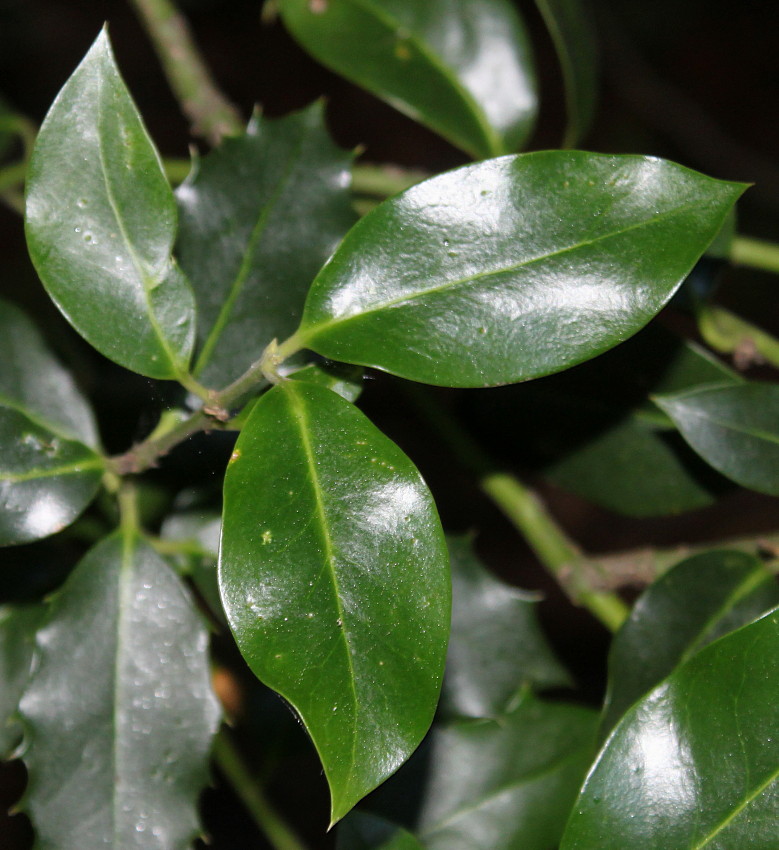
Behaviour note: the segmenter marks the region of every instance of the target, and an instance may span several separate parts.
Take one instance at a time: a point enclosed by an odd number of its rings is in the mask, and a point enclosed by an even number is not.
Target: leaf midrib
[[[341,601],[341,591],[335,568],[335,551],[327,519],[322,490],[310,435],[309,419],[304,403],[297,394],[297,389],[288,382],[283,388],[289,403],[292,418],[298,426],[304,455],[314,498],[316,515],[323,545],[326,563],[333,587],[337,611],[340,622],[339,633],[344,643],[353,703],[352,724],[352,748],[349,763],[349,780],[354,770],[357,736],[357,719],[359,711],[359,702],[355,685],[356,677],[344,611]]]
[[[650,219],[644,219],[632,225],[540,255],[497,269],[491,269],[424,289],[411,292],[369,307],[351,315],[340,317],[334,317],[326,321],[306,327],[302,323],[300,337],[303,345],[330,327],[361,319],[370,314],[383,311],[399,305],[468,285],[501,275],[508,274],[544,261],[556,258],[570,252],[606,241],[640,228],[650,228],[659,222],[682,214],[699,205],[695,200],[665,213],[659,214]]]
[[[505,784],[484,795],[475,803],[461,807],[430,827],[425,829],[421,833],[422,837],[427,837],[445,829],[458,820],[482,808],[501,795],[538,781],[559,772],[571,762],[580,757],[585,748],[580,746],[540,768]]]
[[[103,116],[102,89],[104,77],[100,74],[96,77],[97,143],[98,157],[107,199],[113,213],[117,226],[142,286],[147,315],[162,352],[167,358],[174,375],[182,375],[185,371],[168,343],[152,306],[150,295],[153,285],[164,285],[164,277],[152,278],[147,272],[130,239],[114,195],[106,166],[102,132]],[[168,260],[168,271],[172,265]]]
[[[775,782],[779,779],[779,767],[771,774],[739,803],[730,814],[721,821],[699,842],[689,849],[691,850],[702,850],[720,833],[724,830],[753,802],[759,797]]]
[[[772,444],[779,445],[779,434],[772,434],[761,429],[722,420],[706,411],[685,404],[682,399],[681,407],[687,415],[696,419],[708,422],[724,430],[733,432],[737,434],[766,442]]]
[[[263,206],[252,229],[238,272],[229,287],[228,295],[223,302],[216,320],[204,343],[193,372],[197,377],[208,364],[214,349],[229,322],[232,313],[251,271],[257,250],[267,227],[270,216],[288,185],[297,167],[300,154],[309,137],[311,128],[306,124],[298,142],[289,156],[281,175],[268,200]]]
[[[120,752],[120,732],[123,713],[120,707],[125,678],[122,671],[122,663],[129,625],[126,614],[129,608],[129,600],[132,595],[132,578],[133,556],[136,550],[133,532],[124,529],[121,533],[121,559],[118,580],[118,609],[116,623],[116,653],[114,665],[113,710],[112,724],[113,730],[113,744],[112,755],[114,783],[112,789],[112,808],[113,848],[123,847],[119,831],[120,784],[118,767],[121,761]]]
[[[28,481],[65,475],[77,474],[82,472],[95,471],[103,469],[103,464],[101,458],[95,458],[79,462],[73,463],[62,466],[45,469],[35,469],[29,470],[23,473],[9,473],[0,471],[0,482],[20,483]]]
[[[347,0],[345,1],[371,15],[394,36],[398,37],[398,31],[408,32],[408,37],[404,37],[405,41],[412,42],[417,50],[447,81],[457,93],[467,108],[475,118],[488,148],[488,155],[497,156],[504,152],[499,136],[487,120],[486,116],[470,91],[466,88],[440,56],[430,49],[416,32],[409,29],[402,23],[382,9],[377,7],[369,0]],[[470,142],[458,137],[457,145],[481,159],[481,152],[473,149]],[[416,108],[403,102],[404,111],[413,110],[413,113],[421,123],[430,124]],[[387,95],[397,103],[398,97],[387,90]]]

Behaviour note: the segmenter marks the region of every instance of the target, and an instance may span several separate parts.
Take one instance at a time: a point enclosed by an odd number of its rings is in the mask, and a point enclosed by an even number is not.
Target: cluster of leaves
[[[349,188],[351,158],[328,139],[319,105],[273,122],[256,115],[245,130],[203,158],[175,192],[119,74],[104,32],[57,97],[41,129],[27,179],[26,228],[30,255],[49,295],[79,334],[108,358],[144,377],[177,381],[188,393],[186,410],[164,418],[150,438],[118,459],[105,455],[88,403],[24,314],[8,302],[0,305],[1,544],[23,544],[58,532],[76,520],[102,488],[119,498],[120,527],[92,548],[50,600],[4,610],[0,622],[0,743],[6,756],[20,746],[31,777],[24,802],[42,846],[186,847],[198,830],[195,807],[220,713],[209,683],[208,635],[190,588],[226,623],[251,670],[296,710],[318,751],[331,791],[333,824],[418,753],[373,799],[373,814],[352,813],[338,830],[340,848],[500,848],[769,847],[775,839],[779,762],[775,709],[779,636],[779,591],[764,564],[753,554],[717,550],[680,563],[642,596],[613,642],[605,713],[541,697],[542,690],[571,685],[539,631],[532,598],[491,578],[463,539],[445,539],[430,491],[410,459],[356,408],[363,367],[446,387],[492,387],[550,375],[590,360],[639,332],[670,299],[720,232],[743,188],[655,158],[562,151],[516,154],[532,130],[537,104],[532,58],[522,22],[509,2],[277,0],[287,28],[315,57],[423,122],[480,161],[432,178],[379,205],[356,223]],[[679,453],[692,450],[725,478],[779,496],[779,394],[773,385],[745,382],[698,347],[683,345],[613,426],[562,457],[548,457],[543,473],[591,498],[640,514],[684,510],[713,498]],[[207,555],[215,529],[173,514],[157,538],[141,529],[132,478],[196,430],[239,431],[225,477],[217,594],[214,551],[195,569],[180,555],[195,535]],[[569,141],[579,138],[593,112],[584,22],[576,3],[538,2],[557,43],[569,87]],[[576,407],[560,375],[536,390]],[[605,486],[595,472],[616,457],[625,459]],[[623,347],[601,363],[625,364]],[[421,748],[440,701],[440,719]]]

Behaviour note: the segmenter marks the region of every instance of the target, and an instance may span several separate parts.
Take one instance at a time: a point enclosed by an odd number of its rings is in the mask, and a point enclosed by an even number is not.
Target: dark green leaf
[[[291,379],[319,385],[327,388],[351,402],[356,402],[362,392],[363,384],[363,370],[357,367],[336,363],[328,363],[321,365],[317,364],[308,366],[296,371],[289,375]]]
[[[33,658],[35,632],[40,622],[43,610],[41,605],[27,605],[14,608],[6,607],[0,609],[0,760],[8,758],[22,737],[22,730],[16,720],[16,713],[20,699],[28,682]]]
[[[664,305],[717,232],[725,215],[745,187],[713,180],[661,159],[554,151],[496,159],[435,177],[380,205],[356,225],[314,281],[295,341],[329,358],[379,368],[413,380],[450,386],[484,386],[523,380],[558,371],[599,354],[635,333]]]
[[[413,835],[402,828],[374,815],[356,811],[350,814],[338,828],[338,837],[336,850],[425,850]]]
[[[630,706],[701,648],[722,635],[751,621],[779,603],[779,588],[775,579],[755,556],[735,551],[713,551],[686,559],[656,581],[637,601],[629,618],[614,639],[609,658],[609,684],[604,711],[603,731],[607,733]]]
[[[351,155],[334,146],[324,126],[320,104],[273,122],[255,115],[243,136],[226,139],[221,147],[196,163],[193,173],[176,191],[180,214],[180,229],[177,247],[182,266],[192,281],[198,304],[198,354],[195,371],[207,384],[222,387],[242,374],[260,355],[272,338],[284,339],[296,328],[311,281],[355,219],[349,191]]]
[[[450,712],[469,717],[494,717],[504,712],[526,684],[549,687],[570,685],[570,678],[554,656],[545,639],[537,622],[535,609],[538,597],[509,586],[491,576],[473,553],[468,540],[450,538],[448,542],[452,569],[453,597],[452,623],[443,693],[443,704]]]
[[[426,793],[420,818],[419,834],[426,850],[546,850],[557,845],[568,813],[593,754],[597,717],[590,709],[538,701],[528,693],[516,709],[500,719],[462,721],[436,731],[432,744],[430,783]]]
[[[655,401],[672,419],[685,439],[695,451],[717,470],[742,486],[773,495],[779,495],[779,386],[775,385],[753,383],[730,386],[706,387],[682,394],[656,397]]]
[[[630,847],[653,850],[775,850],[779,804],[779,722],[777,718],[777,683],[779,679],[779,615],[776,611],[704,648],[626,713],[608,740],[586,782],[565,831],[561,850],[623,850]]]
[[[37,329],[20,309],[8,301],[0,300],[0,398],[0,404],[15,408],[48,429],[58,432],[60,436],[78,440],[93,447],[98,443],[97,431],[91,410],[76,386],[69,372],[63,368],[51,354]]]
[[[280,0],[279,6],[284,22],[292,34],[316,59],[442,135],[446,140],[479,159],[520,149],[533,128],[537,107],[536,83],[530,47],[523,23],[508,0],[314,0]]]
[[[332,821],[340,819],[356,802],[398,768],[419,743],[431,722],[441,684],[449,626],[450,586],[446,548],[431,495],[410,460],[352,405],[326,388],[288,380],[261,397],[239,437],[226,477],[219,581],[225,610],[241,651],[256,675],[296,707],[317,748],[332,792]]]
[[[195,805],[199,792],[208,780],[208,754],[220,711],[210,688],[207,635],[189,595],[173,571],[148,545],[130,533],[112,535],[89,552],[54,599],[37,642],[38,664],[20,705],[29,744],[25,756],[30,779],[24,803],[38,836],[37,847],[61,850],[108,847],[118,850],[188,848],[198,829]]]
[[[593,120],[596,102],[598,78],[597,46],[589,17],[580,0],[536,0],[536,4],[544,19],[553,41],[561,66],[565,88],[568,122],[563,147],[574,147],[586,134]]]
[[[59,531],[71,523],[91,501],[99,486],[104,469],[104,460],[82,443],[62,437],[56,432],[40,425],[14,408],[0,405],[0,446],[2,453],[0,464],[0,545],[18,544],[38,539]]]
[[[160,535],[163,540],[174,542],[180,546],[181,550],[173,555],[181,570],[186,573],[204,599],[213,614],[224,621],[224,614],[220,597],[217,576],[217,565],[221,524],[221,515],[213,511],[192,511],[170,514],[162,523]]]
[[[185,372],[194,340],[194,301],[191,288],[170,256],[176,228],[176,205],[157,153],[115,65],[107,35],[103,32],[60,92],[41,127],[30,166],[27,184],[26,229],[31,258],[50,296],[79,333],[106,356],[132,370],[154,378],[176,378]]]
[[[69,374],[48,351],[39,333],[22,311],[9,302],[0,301],[0,464],[0,545],[22,543],[50,535],[71,523],[93,498],[102,476],[103,460],[85,444],[96,445],[98,440],[92,413]]]

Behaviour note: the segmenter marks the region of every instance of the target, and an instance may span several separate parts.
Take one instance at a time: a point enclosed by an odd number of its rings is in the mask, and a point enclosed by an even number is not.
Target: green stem
[[[224,728],[216,737],[213,752],[214,759],[222,772],[253,818],[255,822],[275,850],[306,850],[306,847],[283,820],[273,807],[249,772],[240,754]]]
[[[240,134],[243,130],[243,123],[237,109],[219,90],[199,53],[186,20],[169,0],[131,0],[153,43],[170,85],[184,113],[191,122],[193,134],[206,138],[213,145],[218,144],[224,136]]]
[[[139,514],[137,502],[137,495],[135,487],[133,483],[125,480],[118,491],[118,498],[120,521],[120,527],[125,538],[137,532],[140,526]]]
[[[429,394],[409,386],[408,390],[417,406],[434,429],[449,446],[462,462],[478,476],[480,487],[523,536],[541,562],[574,602],[585,607],[611,631],[615,631],[628,615],[628,608],[616,594],[592,589],[586,582],[587,576],[576,568],[583,556],[574,542],[569,539],[534,492],[509,473],[496,471],[493,461],[456,421],[431,399]]]
[[[376,165],[358,164],[353,167],[352,174],[352,190],[355,194],[359,194],[382,198],[386,198],[405,190],[429,177],[428,173],[418,170],[408,170],[392,165]]]
[[[746,266],[774,273],[779,274],[779,245],[774,243],[743,236],[736,236],[733,240],[729,257],[734,264]]]
[[[0,192],[4,192],[11,189],[15,189],[22,185],[25,179],[27,168],[27,162],[17,162],[0,169]]]

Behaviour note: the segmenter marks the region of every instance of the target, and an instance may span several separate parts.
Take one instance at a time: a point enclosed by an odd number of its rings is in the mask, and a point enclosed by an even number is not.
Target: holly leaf
[[[339,826],[337,839],[336,850],[425,850],[413,835],[401,827],[374,815],[362,812],[354,811]]]
[[[495,720],[460,721],[438,729],[433,736],[430,758],[430,775],[423,802],[417,832],[426,850],[541,850],[556,846],[562,832],[564,822],[593,755],[597,717],[591,710],[569,705],[542,702],[528,692],[513,711]]]
[[[224,608],[242,654],[259,679],[279,693],[297,710],[319,753],[331,790],[333,823],[400,766],[419,743],[430,725],[441,686],[450,618],[450,584],[446,547],[432,498],[412,462],[351,404],[326,388],[288,380],[261,397],[240,434],[226,475],[219,578]]]
[[[320,103],[303,111],[275,121],[255,115],[244,135],[226,139],[220,147],[195,163],[191,176],[175,191],[181,219],[176,251],[191,282],[198,302],[198,352],[194,373],[209,385],[224,386],[242,374],[260,355],[272,338],[285,339],[297,326],[311,280],[356,218],[349,193],[351,155],[334,145],[325,128]]]
[[[157,152],[118,71],[105,29],[57,96],[41,128],[32,157],[27,179],[26,232],[31,259],[48,293],[74,328],[103,354],[126,368],[153,378],[179,378],[186,373],[194,338],[195,306],[191,288],[170,255],[176,231],[176,206]]]
[[[16,716],[19,702],[29,679],[33,658],[35,632],[40,622],[43,608],[39,605],[25,605],[16,607],[5,606],[0,609],[0,681],[3,685],[0,689],[0,761],[9,758],[22,737],[22,731]]]
[[[779,386],[759,383],[745,383],[736,385],[702,387],[685,393],[654,397],[655,401],[671,418],[688,444],[713,467],[742,486],[772,495],[779,495]]]
[[[574,147],[586,134],[593,120],[597,98],[598,70],[597,45],[587,13],[580,0],[536,0],[536,4],[547,26],[560,62],[565,90],[568,118],[563,147]]]
[[[775,610],[763,618],[717,640],[692,657],[626,713],[605,744],[575,804],[562,841],[561,850],[623,850],[628,847],[669,850],[725,850],[731,848],[772,848],[776,842],[776,813],[779,802],[779,737],[777,733],[776,684],[779,677],[779,613]]]
[[[357,0],[280,0],[279,7],[284,23],[296,40],[318,61],[376,95],[434,131],[477,159],[519,150],[532,132],[537,109],[536,82],[530,44],[522,21],[512,4],[503,0]]]
[[[667,161],[636,156],[605,156],[580,152],[551,151],[502,158],[458,169],[424,182],[383,203],[354,226],[313,283],[294,342],[333,359],[378,368],[412,380],[450,386],[486,386],[519,381],[552,373],[593,357],[629,337],[649,321],[669,299],[715,235],[744,186],[713,180]]]
[[[50,353],[38,331],[21,310],[9,302],[0,300],[0,359],[4,366],[0,374],[0,445],[2,452],[0,463],[0,545],[24,543],[55,533],[71,523],[91,501],[97,491],[104,468],[103,459],[90,446],[97,446],[98,438],[92,413],[70,375]]]
[[[536,617],[537,596],[509,586],[491,576],[472,551],[469,541],[464,538],[449,538],[448,545],[451,559],[453,594],[452,625],[442,699],[443,706],[450,712],[467,717],[496,717],[504,712],[517,697],[524,686],[531,684],[541,687],[563,687],[571,684],[569,675],[556,659],[541,630]]]
[[[37,833],[37,846],[64,849],[104,846],[122,850],[153,847],[188,848],[197,832],[196,798],[208,780],[208,753],[220,712],[210,687],[207,633],[185,587],[166,563],[133,532],[116,533],[95,546],[78,565],[53,600],[37,640],[38,663],[19,706],[27,733],[25,758],[30,779],[23,803]]]
[[[603,732],[607,733],[630,706],[704,646],[726,633],[752,621],[779,603],[779,588],[775,579],[756,556],[736,551],[711,551],[686,559],[655,581],[636,602],[628,619],[615,637],[609,655],[609,681],[604,709]]]

